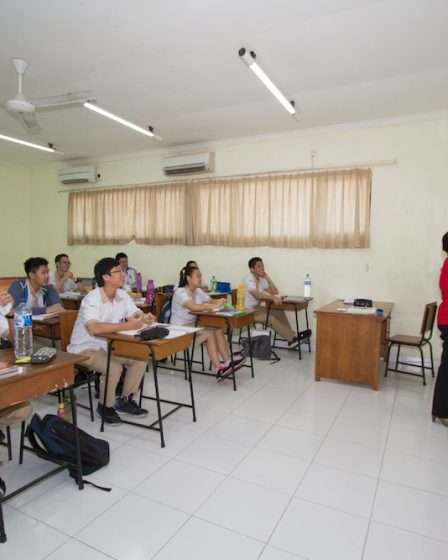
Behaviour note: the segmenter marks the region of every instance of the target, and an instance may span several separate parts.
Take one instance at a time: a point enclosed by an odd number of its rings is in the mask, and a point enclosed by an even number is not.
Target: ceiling
[[[100,106],[144,126],[151,124],[164,139],[163,145],[81,108],[74,108],[40,113],[41,135],[33,138],[0,107],[0,132],[42,142],[51,141],[64,151],[64,156],[50,155],[0,141],[0,159],[24,163],[109,155],[199,142],[203,142],[441,110],[448,108],[448,2],[443,0],[244,0],[84,0],[31,2],[27,0],[1,3],[0,38],[0,104],[16,94],[16,76],[9,59],[22,56],[31,64],[25,77],[24,90],[28,98],[44,97],[70,91],[92,90]],[[237,51],[242,45],[256,50],[258,62],[289,98],[294,99],[302,111],[300,121],[296,123],[238,59]]]

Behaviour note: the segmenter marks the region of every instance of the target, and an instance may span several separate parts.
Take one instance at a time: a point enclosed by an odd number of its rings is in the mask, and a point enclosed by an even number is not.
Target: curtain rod
[[[109,190],[121,188],[132,188],[145,187],[155,185],[167,185],[178,184],[188,182],[204,182],[212,180],[216,180],[251,177],[271,175],[282,174],[287,174],[305,172],[314,172],[340,170],[354,168],[359,168],[382,167],[398,165],[398,159],[391,160],[381,160],[369,162],[356,163],[340,166],[316,167],[300,168],[284,170],[273,170],[257,173],[251,173],[230,175],[216,176],[211,175],[204,177],[187,179],[181,179],[169,181],[156,181],[141,183],[121,185],[117,185],[90,187],[83,187],[71,189],[66,189],[58,190],[57,193],[63,193],[105,190]]]

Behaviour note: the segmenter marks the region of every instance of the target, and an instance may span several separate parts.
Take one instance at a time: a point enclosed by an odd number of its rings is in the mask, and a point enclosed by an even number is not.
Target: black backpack
[[[70,475],[76,478],[75,435],[74,425],[55,415],[48,414],[42,420],[39,415],[34,414],[27,429],[26,434],[35,452],[42,458],[49,458],[57,461],[69,463]],[[110,457],[109,442],[96,438],[78,428],[82,468],[82,475],[90,475],[109,463]]]
[[[273,363],[280,361],[280,358],[272,347],[270,334],[259,331],[259,334],[252,332],[251,340],[252,354],[253,358],[260,360],[270,361]],[[249,355],[250,351],[249,338],[241,338],[240,342],[245,356]]]
[[[172,295],[171,297],[165,301],[165,302],[162,306],[160,312],[159,322],[161,323],[170,324],[172,305]]]

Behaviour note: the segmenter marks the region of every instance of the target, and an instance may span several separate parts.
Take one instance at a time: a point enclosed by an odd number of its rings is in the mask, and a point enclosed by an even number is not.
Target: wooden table
[[[342,312],[337,309],[344,308],[348,309],[352,306],[344,306],[342,299],[315,310],[317,321],[317,340],[316,349],[315,380],[319,382],[321,378],[338,379],[355,383],[371,385],[373,389],[378,390],[380,381],[380,360],[385,357],[387,346],[386,340],[388,335],[393,303],[387,302],[374,301],[372,306],[385,310],[383,315]]]
[[[41,320],[37,320],[33,319],[32,327],[34,336],[51,340],[52,347],[56,347],[56,341],[61,339],[60,330],[60,322],[59,315],[55,315]]]
[[[233,382],[233,390],[237,391],[236,380],[236,372],[243,367],[247,367],[251,369],[251,377],[254,378],[254,369],[252,351],[252,344],[250,328],[254,321],[254,312],[250,310],[247,310],[231,315],[221,312],[192,312],[196,317],[196,325],[200,327],[222,329],[227,332],[228,341],[232,364],[231,371],[222,378],[231,378]],[[250,365],[244,365],[235,369],[233,365],[234,354],[233,353],[233,333],[234,329],[238,329],[242,330],[245,328],[247,329],[249,345],[249,349]],[[215,374],[204,371],[193,371],[197,374],[215,376]],[[194,353],[195,341],[194,339],[192,354]]]
[[[82,356],[62,352],[58,352],[55,358],[47,364],[40,365],[30,364],[23,366],[24,373],[0,380],[0,409],[4,409],[17,403],[34,399],[52,392],[64,389],[68,390],[70,394],[71,408],[74,427],[77,428],[76,396],[73,387],[75,374],[74,365],[83,360]],[[12,492],[0,498],[0,543],[6,542],[6,537],[1,507],[2,503],[7,501],[31,487],[69,467],[68,463],[55,461],[42,453],[43,458],[58,464],[58,467],[32,481]],[[82,473],[78,431],[75,429],[75,438],[77,481],[79,490],[83,489]],[[2,350],[0,354],[0,361],[9,362],[14,362],[14,354],[12,350]],[[34,448],[24,447],[28,451],[34,452]]]
[[[60,295],[61,304],[63,305],[64,309],[71,310],[79,310],[82,300],[85,296],[81,294],[78,298],[70,297],[66,297],[65,298],[63,294]]]
[[[193,421],[196,422],[196,413],[191,372],[191,362],[189,356],[189,349],[193,344],[195,333],[189,333],[175,338],[143,341],[128,335],[116,333],[100,336],[107,340],[108,345],[106,374],[103,407],[104,407],[108,387],[110,362],[112,353],[119,356],[143,361],[152,364],[155,392],[155,396],[144,396],[142,383],[140,398],[140,407],[143,399],[156,400],[157,412],[157,420],[148,425],[122,419],[122,422],[142,428],[158,431],[160,433],[161,447],[165,447],[165,441],[163,429],[163,420],[184,406],[192,409]],[[184,352],[184,374],[189,383],[190,393],[190,403],[185,403],[163,399],[160,396],[158,382],[158,362],[164,360],[178,352]],[[162,416],[161,403],[170,404],[176,407]],[[104,431],[104,418],[102,418],[100,431]]]
[[[311,352],[311,338],[312,332],[309,326],[308,309],[309,303],[314,299],[296,296],[295,295],[294,300],[288,301],[287,299],[278,304],[270,301],[267,305],[267,314],[264,328],[267,329],[269,322],[269,317],[271,310],[277,310],[293,312],[295,317],[296,333],[297,339],[299,343],[297,348],[298,350],[299,359],[302,360],[301,344],[307,342],[309,352]],[[301,331],[299,324],[299,311],[305,311],[306,330]],[[277,335],[275,332],[273,346],[275,348],[283,348],[276,345]]]

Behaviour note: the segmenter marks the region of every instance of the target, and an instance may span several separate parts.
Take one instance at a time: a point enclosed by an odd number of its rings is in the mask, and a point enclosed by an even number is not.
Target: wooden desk
[[[63,305],[64,309],[71,310],[79,310],[82,300],[84,296],[80,294],[80,297],[76,298],[72,297],[68,298],[69,297],[64,297],[63,294],[60,296],[61,304]]]
[[[264,328],[267,329],[269,321],[269,317],[271,310],[277,310],[293,312],[295,317],[296,333],[297,339],[299,343],[297,348],[298,350],[299,359],[302,360],[301,347],[302,343],[307,343],[309,352],[311,352],[311,338],[312,332],[309,327],[308,308],[310,302],[314,298],[303,298],[295,297],[296,301],[284,301],[278,304],[271,302],[268,303],[267,308],[267,314]],[[299,311],[305,311],[306,330],[302,331],[300,330],[299,321]],[[283,347],[276,346],[277,334],[275,332],[273,346],[275,348],[281,348]]]
[[[196,422],[196,415],[193,386],[191,372],[191,363],[188,350],[193,344],[195,334],[190,333],[170,339],[142,341],[131,336],[115,333],[101,336],[107,340],[108,345],[106,374],[103,407],[104,407],[108,387],[110,362],[112,353],[119,356],[144,361],[152,364],[155,392],[155,397],[144,395],[142,382],[140,398],[140,407],[143,399],[156,401],[158,419],[149,425],[122,419],[122,422],[139,427],[157,431],[160,433],[161,447],[165,447],[165,441],[163,429],[163,420],[184,406],[192,409],[193,421]],[[190,403],[185,403],[163,399],[160,396],[158,382],[158,362],[178,352],[184,352],[184,367],[185,379],[189,381],[190,395]],[[161,409],[161,403],[170,404],[176,407],[162,416]],[[101,421],[101,431],[104,431],[104,417]]]
[[[316,349],[315,380],[319,382],[321,378],[338,379],[355,383],[371,385],[373,389],[378,390],[380,381],[380,359],[385,357],[387,346],[386,340],[388,335],[393,303],[374,301],[373,306],[384,310],[384,316],[340,312],[336,309],[346,307],[340,299],[315,311],[317,319],[317,340]]]
[[[242,330],[246,328],[248,333],[249,349],[250,365],[243,365],[236,369],[232,365],[231,370],[228,374],[224,375],[223,378],[231,378],[233,382],[233,390],[237,391],[236,380],[236,372],[243,367],[247,367],[251,369],[251,377],[254,378],[254,371],[252,351],[252,345],[250,327],[254,322],[254,312],[246,309],[244,312],[240,312],[233,315],[228,315],[224,313],[216,312],[192,312],[196,317],[196,325],[205,328],[213,328],[222,329],[227,332],[229,348],[232,362],[234,358],[233,349],[233,330],[238,329]],[[206,375],[215,376],[215,374],[203,371],[195,371],[195,373]],[[192,353],[194,353],[194,343]]]
[[[70,394],[71,406],[74,427],[77,428],[76,396],[73,389],[75,372],[73,366],[83,360],[82,356],[62,352],[58,352],[55,358],[47,364],[40,365],[30,364],[23,366],[24,373],[3,379],[0,378],[0,409],[6,408],[17,403],[33,399],[63,389],[68,389]],[[3,502],[7,501],[31,487],[56,474],[67,468],[69,464],[54,461],[58,467],[26,484],[11,493],[0,498],[0,543],[6,542],[6,537],[1,507]],[[78,489],[83,489],[81,461],[78,433],[75,429],[75,439],[77,478]],[[0,361],[9,362],[14,362],[14,354],[12,350],[0,351]],[[34,452],[33,448],[25,447],[26,450]],[[52,460],[44,455],[47,460]]]
[[[56,347],[56,341],[61,339],[60,330],[60,319],[58,315],[54,315],[56,316],[49,317],[42,320],[33,320],[32,329],[33,327],[33,335],[37,337],[45,338],[51,340],[52,347]]]

